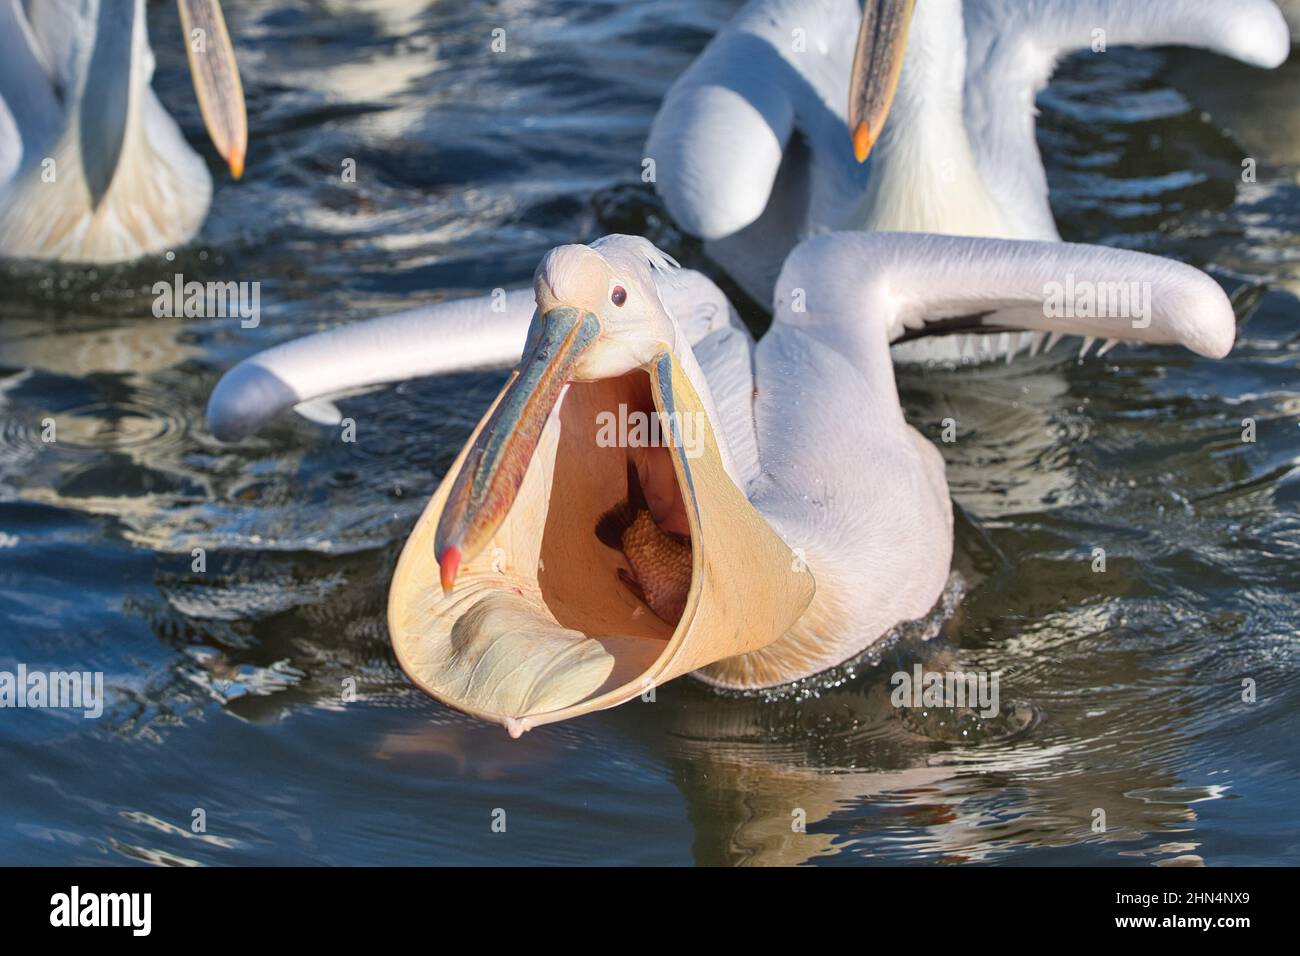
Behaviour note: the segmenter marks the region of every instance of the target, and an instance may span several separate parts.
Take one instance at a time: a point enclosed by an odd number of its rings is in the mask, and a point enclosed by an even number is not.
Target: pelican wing
[[[656,188],[676,223],[706,241],[706,251],[752,298],[766,302],[784,260],[798,239],[848,216],[869,181],[874,162],[856,163],[846,120],[849,80],[861,14],[861,0],[752,0],[727,23],[667,93],[654,120],[646,148],[646,158],[653,160]]]
[[[333,400],[409,379],[467,371],[511,368],[521,355],[535,306],[533,291],[528,288],[428,305],[390,316],[349,324],[278,345],[245,359],[225,373],[213,391],[206,411],[209,430],[221,440],[234,441],[256,432],[272,418],[292,407],[309,420],[325,423],[338,420]],[[747,334],[723,293],[706,277],[684,269],[656,277],[661,296],[692,344],[703,343],[710,363],[704,374],[737,381],[744,375]],[[736,410],[719,410],[725,422],[736,420]],[[735,427],[743,446],[745,429]]]
[[[723,238],[754,222],[765,209],[795,123],[795,97],[816,100],[817,96],[793,59],[792,36],[778,16],[786,11],[768,0],[754,0],[725,26],[668,92],[653,123],[647,145],[647,157],[653,160],[656,186],[673,218],[688,231],[705,239]],[[816,10],[807,9],[806,27],[818,28],[826,21]],[[853,52],[846,46],[844,70]]]
[[[1053,334],[1183,346],[1199,354],[1219,358],[1230,352],[1235,336],[1235,316],[1226,295],[1213,279],[1191,266],[1143,253],[1081,244],[937,236],[903,233],[832,233],[806,240],[790,255],[776,289],[775,316],[783,324],[815,328],[821,336],[851,351],[858,344],[862,328],[883,324],[888,341],[956,331],[1022,330],[1030,334]]]
[[[889,345],[910,330],[939,327],[954,320],[1181,344],[1205,355],[1224,355],[1234,339],[1233,313],[1225,295],[1210,278],[1190,267],[1139,253],[1070,244],[889,233],[830,233],[804,241],[790,255],[778,281],[772,329],[757,343],[755,415],[763,477],[750,493],[752,503],[816,574],[817,593],[797,628],[768,654],[782,653],[784,672],[812,672],[850,658],[865,646],[864,638],[927,615],[945,590],[952,548],[952,521],[943,460],[934,446],[906,423],[897,393]],[[1105,284],[1135,283],[1149,292],[1150,311],[1134,325],[1126,316],[1057,316],[1056,286],[1099,289]]]
[[[1113,46],[1183,45],[1207,49],[1252,65],[1274,68],[1286,60],[1289,50],[1288,25],[1272,0],[1041,0],[969,0],[963,5],[968,53],[963,113],[981,175],[996,200],[1017,225],[1019,235],[1057,236],[1048,200],[1048,187],[1035,140],[1035,97],[1046,87],[1062,53],[1089,48],[1102,55]]]
[[[519,358],[533,310],[532,290],[520,290],[435,304],[384,317],[346,325],[272,347],[240,362],[221,377],[210,398],[207,411],[208,428],[219,439],[233,441],[254,433],[276,414],[302,404],[304,415],[316,421],[329,417],[322,403],[363,389],[425,376],[512,366]]]

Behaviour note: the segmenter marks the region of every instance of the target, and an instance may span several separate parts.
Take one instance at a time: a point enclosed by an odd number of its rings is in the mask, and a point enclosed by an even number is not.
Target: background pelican
[[[706,250],[758,303],[767,301],[786,255],[800,239],[820,231],[864,228],[1046,240],[1058,238],[1034,131],[1035,97],[1046,85],[1062,53],[1092,46],[1103,30],[1106,48],[1128,44],[1182,44],[1210,49],[1258,66],[1275,67],[1288,56],[1287,28],[1272,0],[1148,0],[1139,4],[1121,0],[918,0],[881,0],[851,0],[752,0],[716,37],[669,91],[651,129],[645,154],[655,160],[657,188],[674,220],[706,241]],[[864,166],[856,163],[845,108],[853,94],[854,127],[865,118],[872,133],[889,110]],[[914,358],[957,357],[936,353],[931,344]],[[888,108],[893,80],[898,90]]]
[[[628,700],[692,663],[708,683],[736,689],[779,685],[815,674],[854,657],[899,623],[927,615],[942,593],[950,570],[952,519],[941,455],[904,420],[895,387],[889,344],[901,338],[972,323],[1181,345],[1218,358],[1231,348],[1235,330],[1232,310],[1219,285],[1195,269],[1144,254],[1066,244],[847,232],[812,238],[792,252],[778,281],[772,328],[756,346],[722,294],[701,274],[677,272],[645,239],[619,236],[551,251],[538,269],[534,290],[461,301],[325,332],[254,355],[227,373],[209,400],[208,425],[223,440],[249,434],[281,409],[349,388],[462,369],[520,364],[501,397],[439,489],[407,544],[390,594],[390,631],[400,662],[418,684],[437,698],[521,732],[529,727]],[[716,455],[692,462],[680,449],[656,458],[590,441],[591,418],[610,402],[649,402],[661,412],[692,406],[706,415]],[[1150,287],[1150,324],[1140,329],[1125,317],[1050,318],[1046,290],[1070,276],[1087,283],[1140,282]],[[733,598],[724,638],[702,624],[712,564],[739,554],[746,563],[741,591],[762,577],[775,590]],[[627,505],[640,484],[656,541],[597,538],[601,512],[618,505],[626,491],[604,478],[627,471]],[[769,611],[796,622],[738,654],[736,639],[770,628]],[[663,547],[684,516],[690,554],[664,559]],[[745,537],[754,521],[776,533],[784,547]],[[569,543],[541,563],[542,531]],[[674,576],[673,559],[689,562],[688,585]],[[675,587],[689,592],[668,603],[652,596]],[[638,391],[642,371],[651,378],[651,392]],[[806,575],[802,592],[789,576]]]
[[[149,86],[155,62],[147,38],[144,0],[42,0],[24,5],[18,0],[0,0],[0,256],[94,262],[126,260],[186,243],[200,228],[210,203],[212,183],[204,162],[190,147]],[[234,56],[218,0],[179,0],[183,32],[200,107],[211,138],[237,179],[242,173],[247,139],[244,100]]]
[[[1300,90],[1300,56],[1265,77],[1221,57],[1190,56],[1186,51],[1169,51],[1166,76],[1196,109],[1206,112],[1241,146],[1242,180],[1237,186],[1237,200],[1245,209],[1237,241],[1216,253],[1216,267],[1267,282],[1300,298],[1300,259],[1296,247],[1295,215],[1300,195],[1300,111],[1296,105]],[[1300,35],[1300,0],[1280,4],[1295,36]],[[1282,224],[1267,229],[1259,222],[1258,211],[1264,207],[1281,211],[1286,218]]]

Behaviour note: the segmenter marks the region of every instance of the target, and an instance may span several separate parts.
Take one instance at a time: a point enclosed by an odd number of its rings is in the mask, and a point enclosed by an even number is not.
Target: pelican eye
[[[613,304],[618,307],[622,307],[625,303],[627,298],[627,291],[620,285],[615,285],[611,291],[610,297]]]

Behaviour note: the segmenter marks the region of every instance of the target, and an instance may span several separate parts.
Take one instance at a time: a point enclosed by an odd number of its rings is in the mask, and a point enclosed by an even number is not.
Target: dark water
[[[1234,355],[1218,363],[1163,349],[1121,349],[1079,365],[1062,354],[1002,367],[906,371],[900,380],[909,417],[936,440],[943,417],[961,421],[960,440],[943,448],[958,517],[958,563],[969,589],[959,615],[934,642],[904,641],[841,688],[801,703],[722,700],[686,680],[661,688],[657,700],[534,731],[518,741],[429,701],[408,685],[389,651],[382,614],[389,576],[407,529],[502,379],[489,374],[419,382],[347,402],[359,441],[291,417],[237,447],[218,444],[203,431],[202,408],[219,373],[250,352],[319,328],[442,298],[525,282],[545,248],[613,231],[646,232],[692,265],[707,267],[637,182],[645,132],[661,93],[738,4],[731,2],[264,2],[228,5],[247,90],[252,142],[245,181],[220,184],[201,242],[176,254],[112,269],[3,267],[0,333],[0,667],[103,670],[110,702],[98,721],[59,711],[0,711],[0,860],[12,863],[948,863],[966,861],[1043,864],[1300,863],[1299,773],[1300,361],[1300,132],[1288,118],[1300,89],[1300,65],[1267,74],[1184,53],[1124,51],[1067,61],[1039,105],[1054,204],[1066,237],[1163,252],[1210,270],[1232,293],[1244,326]],[[962,735],[951,722],[892,710],[887,675],[914,662],[1002,672],[1002,697],[1018,715]],[[177,270],[188,278],[260,281],[263,324],[251,331],[230,320],[154,320],[149,287]],[[176,37],[174,4],[149,5],[161,97],[207,155]],[[507,56],[487,53],[493,28],[507,28]],[[1258,183],[1240,183],[1242,155],[1258,159]],[[344,159],[357,160],[357,184],[338,181]],[[57,422],[57,444],[40,441],[44,418]],[[195,547],[206,548],[207,572],[190,570]],[[1246,417],[1256,420],[1257,442],[1240,441]],[[1092,572],[1095,547],[1107,551],[1107,572]],[[791,832],[794,811],[807,814],[807,834]],[[1107,832],[1092,832],[1095,809],[1106,811]]]

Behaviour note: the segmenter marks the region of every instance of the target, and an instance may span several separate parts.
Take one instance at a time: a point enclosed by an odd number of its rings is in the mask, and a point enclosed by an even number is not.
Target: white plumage
[[[115,262],[184,245],[199,231],[210,204],[213,184],[205,163],[191,148],[150,87],[155,62],[147,39],[144,0],[40,0],[25,7],[18,0],[0,0],[0,256],[87,262]],[[237,103],[216,103],[243,117],[243,102],[236,74],[232,85],[217,92],[238,92]],[[97,177],[105,179],[102,194],[96,195]],[[224,50],[213,36],[214,55]],[[240,145],[236,174],[244,158]]]
[[[806,556],[818,588],[812,605],[792,631],[764,653],[785,681],[808,675],[849,659],[898,623],[928,613],[947,581],[952,544],[950,508],[941,455],[904,420],[895,386],[890,343],[956,321],[1023,330],[1029,335],[1052,333],[1182,345],[1208,357],[1227,354],[1236,332],[1232,308],[1216,282],[1189,266],[1139,253],[1053,242],[1025,242],[887,233],[836,233],[804,241],[789,257],[775,286],[772,328],[756,345],[722,293],[700,273],[650,268],[646,240],[611,236],[592,246],[629,273],[629,287],[657,288],[683,368],[699,370],[696,385],[727,451],[727,469],[734,481],[791,548]],[[215,436],[231,441],[251,433],[280,411],[348,389],[470,368],[508,367],[519,360],[534,312],[530,291],[520,289],[501,300],[490,295],[437,305],[314,335],[250,357],[225,375],[209,399],[208,424]],[[1135,282],[1149,291],[1150,311],[1144,315],[1055,315],[1049,305],[1053,284],[1067,281],[1094,287]]]
[[[670,212],[685,229],[707,240],[706,249],[759,303],[767,300],[785,257],[799,240],[830,229],[897,230],[1044,240],[1058,238],[1034,133],[1035,100],[1062,54],[1104,40],[1107,48],[1128,44],[1181,44],[1207,48],[1258,66],[1273,67],[1285,60],[1289,47],[1285,25],[1272,0],[963,0],[918,0],[896,98],[880,139],[863,167],[854,161],[845,115],[855,35],[861,14],[860,0],[752,0],[723,29],[667,94],[648,137],[647,155],[655,160],[657,188]]]

